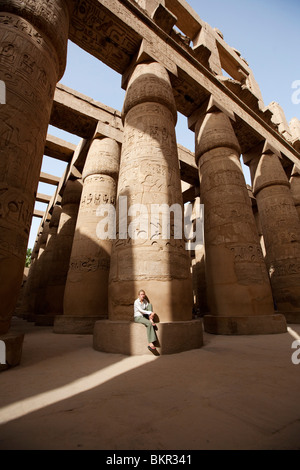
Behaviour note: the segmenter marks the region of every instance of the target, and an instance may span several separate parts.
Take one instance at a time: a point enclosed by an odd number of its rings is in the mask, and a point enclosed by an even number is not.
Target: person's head
[[[138,296],[141,301],[143,301],[145,299],[146,295],[144,290],[142,288],[140,291],[139,289]]]

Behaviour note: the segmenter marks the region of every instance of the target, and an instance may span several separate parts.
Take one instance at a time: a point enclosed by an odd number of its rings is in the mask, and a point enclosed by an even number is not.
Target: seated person
[[[151,351],[155,353],[156,349],[153,343],[157,338],[154,329],[156,326],[153,320],[155,314],[152,310],[152,305],[148,301],[144,290],[140,290],[138,294],[138,298],[134,301],[134,320],[135,322],[144,324],[147,329],[148,348]]]

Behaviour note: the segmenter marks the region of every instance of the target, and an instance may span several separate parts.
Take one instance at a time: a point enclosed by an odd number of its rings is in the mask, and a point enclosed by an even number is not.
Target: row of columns
[[[110,138],[93,139],[81,180],[68,181],[64,191],[58,226],[52,219],[40,243],[28,286],[33,286],[30,296],[24,296],[40,321],[56,318],[54,331],[70,333],[76,324],[88,331],[96,321],[95,348],[107,351],[128,353],[131,349],[130,340],[125,349],[119,349],[125,335],[132,335],[132,304],[140,288],[145,289],[158,314],[161,325],[161,347],[167,343],[166,353],[202,346],[201,323],[192,321],[192,285],[189,253],[185,250],[184,237],[171,232],[167,239],[163,236],[161,219],[148,220],[154,205],[183,208],[175,131],[177,112],[168,72],[158,62],[150,61],[135,65],[128,83],[123,111],[124,139],[120,156],[119,144]],[[205,264],[209,314],[204,317],[205,328],[211,333],[234,334],[277,333],[286,331],[286,320],[300,321],[299,283],[300,279],[300,223],[293,197],[297,200],[299,187],[296,171],[289,183],[276,152],[266,143],[257,155],[250,153],[253,182],[267,254],[265,263],[240,163],[240,148],[231,123],[231,116],[216,105],[201,109],[195,123],[195,156],[199,171],[201,198],[205,213]],[[1,135],[5,137],[1,157],[1,205],[3,212],[1,219],[0,246],[2,283],[0,289],[0,333],[7,333],[22,278],[28,235],[55,86],[64,71],[68,30],[68,10],[66,0],[47,2],[47,15],[41,15],[45,3],[41,1],[24,3],[21,20],[17,2],[0,2],[6,20],[2,26],[1,76],[7,84],[7,104],[0,111],[5,118],[1,120]],[[104,204],[116,207],[116,240],[100,240],[97,234],[97,224],[104,218],[97,209]],[[141,225],[134,226],[134,217],[139,208]],[[131,234],[124,234],[123,216],[126,212],[126,231],[131,225]],[[8,75],[13,72],[21,78],[16,84]]]

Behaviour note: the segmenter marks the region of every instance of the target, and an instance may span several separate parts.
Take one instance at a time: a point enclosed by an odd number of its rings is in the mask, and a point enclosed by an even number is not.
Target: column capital
[[[195,131],[195,126],[197,122],[205,117],[207,113],[219,112],[223,112],[230,119],[235,122],[235,117],[234,112],[229,110],[216,98],[211,94],[210,97],[204,102],[202,104],[198,109],[189,116],[188,121],[188,126],[190,130]]]
[[[57,82],[62,77],[65,70],[69,25],[69,21],[71,8],[71,4],[70,0],[58,0],[45,2],[44,0],[26,0],[21,2],[18,0],[0,0],[0,10],[3,14],[4,12],[19,16],[38,29],[38,31],[43,33],[42,35],[47,37],[53,46],[58,60],[58,75]],[[39,43],[38,33],[36,33],[34,39]],[[19,28],[17,24],[14,27]]]
[[[122,76],[122,80],[121,85],[122,89],[126,90],[128,86],[129,81],[137,65],[146,62],[156,62],[160,64],[165,68],[168,72],[177,77],[178,75],[177,65],[175,63],[170,57],[166,56],[163,50],[159,48],[158,44],[156,43],[154,48],[152,44],[144,38],[141,43],[140,48],[134,56],[129,66]]]
[[[194,129],[196,137],[195,148],[195,157],[197,165],[202,155],[215,149],[222,148],[226,148],[232,150],[237,153],[238,157],[240,156],[241,152],[240,146],[231,124],[231,119],[234,116],[222,109],[218,102],[211,100],[206,107],[205,105],[206,114],[200,114],[197,121],[196,121]]]

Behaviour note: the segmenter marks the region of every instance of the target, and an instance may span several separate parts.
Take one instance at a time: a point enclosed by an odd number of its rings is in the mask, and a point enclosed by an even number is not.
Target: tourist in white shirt
[[[155,314],[152,310],[152,307],[146,299],[146,295],[144,290],[140,290],[138,294],[138,298],[134,301],[134,320],[135,322],[144,324],[147,329],[148,347],[150,351],[155,353],[156,349],[153,343],[157,339],[154,328],[156,328],[156,326],[153,319]]]

